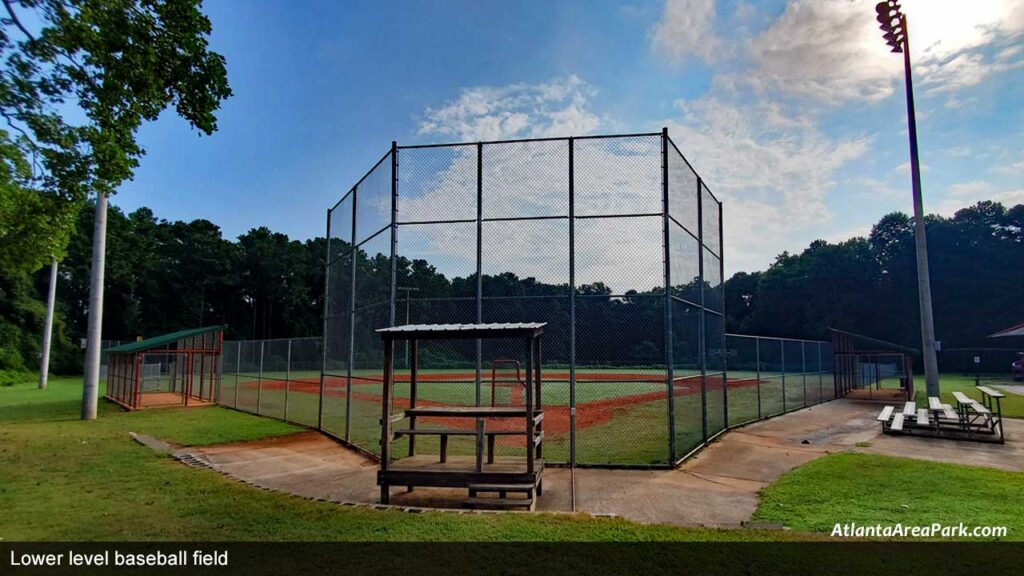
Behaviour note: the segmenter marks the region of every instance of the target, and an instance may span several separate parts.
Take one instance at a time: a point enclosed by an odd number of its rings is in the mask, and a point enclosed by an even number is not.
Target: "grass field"
[[[983,400],[982,395],[976,388],[973,376],[953,375],[942,375],[940,381],[940,397],[944,403],[956,404],[953,392],[959,391],[979,401]],[[1010,393],[1006,393],[1006,397],[1001,400],[1001,408],[1004,416],[1015,418],[1024,418],[1024,396]],[[923,379],[915,383],[916,392],[915,399],[920,407],[927,406],[927,395],[924,389]]]
[[[892,524],[919,525],[941,524],[956,525],[962,522],[970,526],[1007,526],[1009,540],[1024,541],[1024,501],[1019,497],[1024,490],[1024,473],[858,453],[839,453],[814,460],[782,476],[778,481],[762,491],[762,499],[754,519],[779,523],[799,531],[830,532],[836,522],[854,522],[860,525]]]
[[[576,388],[577,422],[577,462],[584,464],[665,464],[670,461],[669,422],[666,383],[653,381],[617,380],[624,375],[622,368],[589,368],[579,370]],[[221,396],[229,406],[237,400],[238,409],[313,426],[317,421],[319,372],[265,372],[261,375],[225,375]],[[761,416],[774,415],[832,398],[831,374],[762,374],[760,397],[755,372],[729,372],[728,426],[754,421]],[[352,406],[346,410],[344,378],[332,376],[325,382],[324,430],[346,439],[346,412],[350,412],[347,440],[373,453],[378,450],[381,383],[367,379],[354,380]],[[707,435],[712,436],[726,427],[726,402],[721,385],[710,384],[706,394],[707,407],[702,409],[699,379],[677,379],[675,402],[675,428],[676,458],[701,445],[704,432],[701,415],[707,414]],[[568,382],[544,379],[543,400],[546,412],[544,456],[550,461],[567,462],[570,454],[569,411],[570,388]],[[424,370],[416,392],[419,401],[451,405],[475,405],[476,393],[472,371]],[[411,396],[406,372],[399,372],[395,387],[396,409]],[[472,454],[475,448],[473,438],[453,437],[448,447],[452,454]],[[491,395],[490,373],[486,373],[481,390],[482,403],[489,404]],[[661,371],[629,369],[628,378],[663,376]],[[437,450],[437,438],[424,437],[418,440],[423,451]],[[498,454],[519,454],[515,444],[498,444]],[[497,403],[509,401],[510,387],[497,387]],[[563,376],[559,369],[552,369],[545,374]],[[399,454],[404,450],[404,440],[395,445]],[[363,379],[374,374],[365,370],[358,373]]]
[[[7,541],[32,540],[168,540],[193,541],[264,540],[402,540],[557,541],[724,540],[735,541],[808,539],[816,536],[775,531],[692,529],[641,525],[618,519],[577,518],[558,515],[458,515],[438,513],[417,514],[338,506],[250,488],[212,471],[185,467],[128,439],[129,430],[182,444],[200,445],[268,437],[297,431],[291,425],[222,408],[168,409],[127,412],[101,401],[99,419],[90,423],[78,420],[81,378],[52,378],[49,390],[37,391],[34,382],[0,388],[0,528],[0,539]]]

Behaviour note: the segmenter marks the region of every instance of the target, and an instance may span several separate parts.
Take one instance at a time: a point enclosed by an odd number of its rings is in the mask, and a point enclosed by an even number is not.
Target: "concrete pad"
[[[575,469],[575,499],[577,512],[599,515],[617,515],[637,522],[716,527],[736,527],[748,521],[758,505],[758,492],[785,472],[830,452],[851,450],[1024,471],[1024,420],[1005,420],[1006,446],[902,436],[882,436],[880,424],[874,419],[880,409],[877,404],[838,400],[756,423],[728,432],[675,470],[613,470],[584,468]],[[376,462],[317,432],[305,432],[280,438],[178,450],[174,454],[190,456],[227,475],[253,485],[305,497],[350,504],[377,505]],[[544,494],[537,499],[537,510],[552,512],[571,512],[573,499],[572,470],[548,466],[543,475]],[[392,489],[392,506],[461,509],[468,493],[463,489],[418,488],[412,492]],[[871,447],[855,448],[859,442],[870,442]]]
[[[855,449],[857,451],[933,461],[995,468],[1014,471],[1024,471],[1024,420],[1012,419],[1004,419],[1003,424],[1006,443],[1002,445],[998,444],[906,436],[880,436],[871,442],[871,446]]]
[[[742,438],[743,434],[728,434],[720,441],[715,443],[691,459],[683,463],[681,470],[711,476],[718,476],[750,481],[766,484],[772,482],[787,471],[825,454],[823,450],[805,450],[797,446],[783,447],[744,442]]]
[[[1002,390],[1013,394],[1018,395],[1024,396],[1024,385],[1011,385],[1006,384],[1002,385],[995,385],[993,386]]]
[[[669,524],[699,526],[738,527],[752,515],[758,504],[757,492],[761,484],[739,487],[677,470],[659,471],[642,471],[585,469],[577,471],[577,510],[593,514],[612,514],[643,523]]]

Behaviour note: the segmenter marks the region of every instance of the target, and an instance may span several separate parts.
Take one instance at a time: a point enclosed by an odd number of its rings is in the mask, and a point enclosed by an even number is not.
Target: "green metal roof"
[[[105,352],[124,353],[137,352],[160,348],[164,348],[168,345],[176,342],[181,339],[190,337],[214,331],[226,329],[227,325],[216,325],[205,327],[182,330],[134,342],[124,344],[106,349]]]

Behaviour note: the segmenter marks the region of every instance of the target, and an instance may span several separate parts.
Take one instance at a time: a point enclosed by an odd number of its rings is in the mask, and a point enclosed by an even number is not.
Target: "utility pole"
[[[58,264],[55,257],[51,257],[51,263],[46,314],[42,345],[42,351],[40,363],[40,376],[38,389],[47,389],[52,336],[52,327],[54,314],[56,287]]]
[[[81,415],[82,420],[94,420],[97,414],[103,309],[103,304],[107,199],[106,193],[98,193],[94,221],[91,276],[88,313],[87,344]]]
[[[922,197],[916,121],[913,92],[907,19],[896,0],[888,0],[876,4],[877,19],[884,33],[883,37],[894,53],[903,53],[908,120],[915,231],[915,244],[923,354],[927,396],[939,396],[939,383],[936,352],[936,342],[933,316],[927,248],[926,230]]]

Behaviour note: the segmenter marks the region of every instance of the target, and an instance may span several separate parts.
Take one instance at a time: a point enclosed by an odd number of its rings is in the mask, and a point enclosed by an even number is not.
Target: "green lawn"
[[[953,395],[953,391],[959,391],[979,401],[982,401],[982,394],[977,390],[972,376],[942,374],[940,378],[940,396],[943,402],[957,406]],[[1004,416],[1014,418],[1024,418],[1024,396],[1011,393],[1005,393],[1005,397],[1001,401],[1001,408]],[[919,406],[927,407],[927,396],[923,377],[915,379],[915,387],[916,391],[915,398]]]
[[[102,400],[98,421],[78,421],[81,378],[53,378],[49,390],[37,391],[33,382],[0,388],[0,525],[0,539],[7,541],[30,540],[405,540],[591,540],[595,541],[678,540],[727,540],[804,539],[815,536],[775,531],[689,529],[661,526],[645,526],[618,519],[575,518],[562,515],[459,515],[439,513],[414,514],[333,505],[250,488],[212,471],[186,467],[128,439],[129,430],[183,444],[198,445],[273,436],[297,431],[294,426],[221,408],[167,409],[125,412]]]
[[[800,531],[830,532],[836,522],[854,522],[860,525],[892,524],[925,525],[936,523],[955,525],[962,522],[970,526],[1005,526],[1009,528],[1008,540],[1024,540],[1024,500],[1020,496],[1024,489],[1024,473],[858,453],[839,453],[820,458],[789,472],[761,492],[761,503],[755,514],[755,520],[779,523]]]

